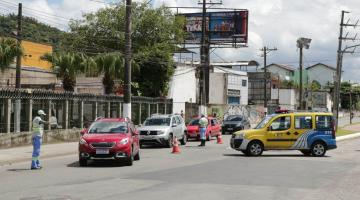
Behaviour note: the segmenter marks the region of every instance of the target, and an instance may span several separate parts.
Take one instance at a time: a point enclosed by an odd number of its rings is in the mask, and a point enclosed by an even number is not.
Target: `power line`
[[[72,19],[70,19],[62,16],[51,14],[53,13],[49,13],[39,10],[27,7],[28,6],[22,6],[26,9],[31,10],[37,13],[44,15],[46,15],[59,18],[62,19],[64,19],[68,21]],[[16,8],[17,6],[17,4],[16,3],[10,2],[4,0],[0,0],[0,4],[2,1],[3,5],[6,4],[8,5]]]
[[[36,20],[39,21],[50,24],[55,24],[63,26],[68,26],[67,24],[59,22],[60,21],[56,21],[56,19],[53,19],[42,16],[36,15],[38,14],[34,14],[30,12],[25,11],[27,12],[24,12],[24,15],[28,17]],[[14,13],[14,10],[9,10],[12,8],[6,7],[5,6],[1,4],[1,1],[0,3],[0,8],[2,8],[2,10],[5,10],[9,12],[10,13]]]

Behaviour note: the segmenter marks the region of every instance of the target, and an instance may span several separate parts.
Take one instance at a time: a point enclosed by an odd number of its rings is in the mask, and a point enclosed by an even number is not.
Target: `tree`
[[[174,71],[171,60],[171,54],[162,51],[157,49],[151,50],[150,48],[140,54],[137,54],[135,60],[139,65],[139,71],[137,75],[135,80],[139,86],[139,91],[141,91],[141,95],[145,96],[156,97],[161,96],[165,96],[168,90],[168,83]]]
[[[53,45],[57,49],[66,33],[58,29],[37,21],[36,19],[31,17],[23,16],[22,35],[22,39],[40,43],[47,43]],[[0,36],[12,36],[11,33],[17,28],[18,18],[17,14],[10,14],[2,17],[0,14]],[[58,22],[57,24],[62,24],[62,22]]]
[[[86,61],[86,56],[82,54],[72,53],[66,52],[64,53],[60,53],[46,54],[41,57],[41,59],[49,62],[52,63],[52,68],[55,73],[57,73],[57,76],[61,78],[64,90],[73,92],[76,84],[76,75],[85,71],[85,68],[89,67],[88,63],[90,62]]]
[[[134,69],[132,77],[133,94],[138,94],[150,96],[156,96],[165,94],[167,89],[167,83],[169,82],[173,68],[171,55],[175,48],[175,44],[182,40],[185,34],[182,28],[184,21],[180,18],[176,18],[174,14],[168,9],[164,7],[156,8],[151,8],[148,4],[133,3],[133,34],[132,32],[134,62],[133,63]],[[75,50],[83,53],[89,55],[105,54],[113,52],[124,52],[125,43],[124,39],[125,15],[125,4],[118,4],[117,6],[104,8],[94,13],[85,14],[83,20],[75,20],[70,23],[70,31],[63,43],[63,48],[71,51]],[[110,92],[112,87],[114,75],[111,72],[104,77],[103,83],[107,85],[106,91]],[[148,92],[151,85],[155,88],[151,88],[152,92]],[[154,70],[158,70],[154,79]],[[103,66],[101,71],[105,72],[105,66]],[[146,71],[152,73],[142,73]],[[113,65],[108,68],[113,68]]]
[[[12,39],[4,38],[0,38],[0,70],[3,71],[11,65],[15,60],[15,59],[18,55],[22,55],[23,51],[21,47],[17,42],[16,40]]]
[[[99,72],[103,73],[104,77],[103,78],[103,84],[105,88],[105,94],[110,94],[114,92],[114,79],[123,80],[124,69],[123,58],[121,54],[117,53],[109,53],[111,54],[106,54],[100,55],[95,58],[95,63],[96,61],[98,72]]]
[[[310,86],[311,91],[319,91],[321,88],[321,86],[319,82],[315,80],[313,80]]]
[[[359,102],[360,91],[360,87],[358,86],[354,86],[349,82],[342,82],[341,84],[340,97],[341,103],[341,107],[345,109],[349,109],[351,105],[352,106],[357,105]],[[350,93],[352,96],[352,103],[350,106]]]

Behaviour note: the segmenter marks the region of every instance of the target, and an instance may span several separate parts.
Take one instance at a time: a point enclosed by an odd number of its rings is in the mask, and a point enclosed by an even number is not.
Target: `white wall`
[[[283,68],[280,67],[276,65],[270,65],[267,67],[267,71],[277,75],[279,75],[279,76],[281,80],[285,80],[287,76],[290,77],[292,76],[292,72]]]
[[[198,84],[195,75],[195,67],[187,66],[178,66],[169,84],[169,91],[167,97],[173,99],[173,112],[176,113],[180,113],[182,109],[185,113],[185,102],[190,102],[190,99],[192,99],[192,102],[196,102],[196,93]]]
[[[306,70],[308,71],[309,83],[312,83],[313,80],[315,80],[320,83],[320,84],[322,87],[326,86],[328,82],[333,83],[335,72],[336,74],[335,70],[333,70],[321,64],[317,65]]]
[[[212,104],[226,104],[227,99],[225,97],[226,93],[225,78],[225,74],[221,73],[210,73],[209,99],[209,103]]]
[[[232,90],[240,90],[240,105],[247,105],[248,103],[248,77],[246,76],[234,74],[228,74],[227,76],[228,84],[227,89]],[[242,86],[242,81],[245,80],[246,80],[246,86]]]
[[[295,109],[296,99],[296,93],[294,89],[280,89],[279,92],[279,104],[282,109],[288,109],[293,110]]]

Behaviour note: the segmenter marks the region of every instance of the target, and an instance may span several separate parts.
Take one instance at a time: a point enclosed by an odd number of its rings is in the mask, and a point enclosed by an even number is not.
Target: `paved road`
[[[254,200],[291,200],[295,199],[312,200],[350,200],[360,199],[360,139],[355,140],[339,142],[339,148],[328,152],[327,157],[319,158],[305,157],[295,151],[275,151],[265,152],[264,156],[255,158],[245,157],[240,153],[229,149],[227,144],[217,145],[214,140],[204,148],[197,147],[197,142],[189,142],[187,147],[183,147],[181,155],[173,155],[169,153],[169,149],[152,148],[142,149],[142,158],[131,167],[123,167],[107,162],[99,162],[84,168],[78,167],[76,155],[53,158],[43,160],[44,169],[40,171],[28,171],[29,162],[0,167],[0,199],[9,200],[13,199],[32,200],[59,200],[66,199],[70,200],[115,199],[140,200],[176,199],[207,200],[231,199]],[[230,136],[225,136],[224,141],[228,142]]]

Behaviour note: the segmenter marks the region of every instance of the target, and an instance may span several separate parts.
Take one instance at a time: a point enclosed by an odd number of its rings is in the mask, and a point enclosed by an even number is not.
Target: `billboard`
[[[211,43],[215,44],[220,43],[240,43],[247,44],[248,38],[248,10],[242,10],[240,11],[218,12],[212,12],[206,13],[206,29],[209,34],[209,38]],[[202,31],[202,13],[188,13],[186,14],[179,15],[185,17],[185,25],[184,29],[188,34],[186,39],[186,43],[200,43],[201,39]]]

